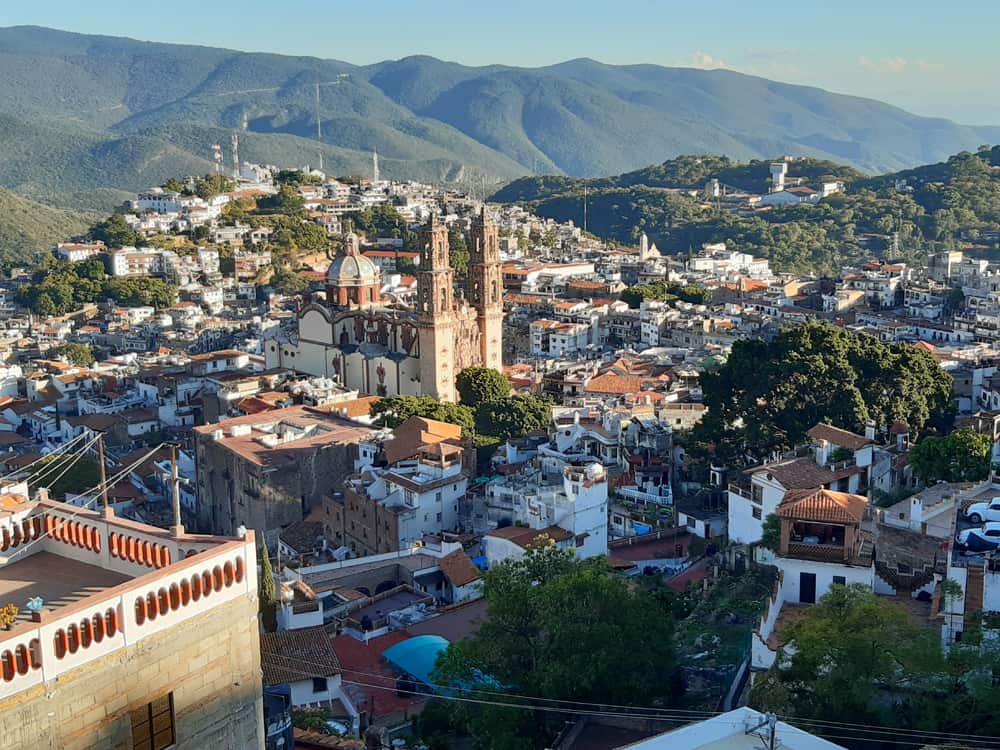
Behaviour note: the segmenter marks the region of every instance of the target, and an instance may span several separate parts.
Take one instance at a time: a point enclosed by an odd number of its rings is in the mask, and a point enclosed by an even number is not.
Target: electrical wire
[[[54,456],[56,456],[68,449],[74,443],[80,440],[86,433],[82,432],[66,443],[59,446],[51,452],[38,458],[26,465],[0,476],[0,481],[4,481],[13,477],[42,462],[46,462]]]
[[[561,713],[602,716],[625,717],[667,721],[699,721],[719,715],[723,712],[631,706],[534,697],[475,688],[460,688],[461,693],[475,693],[547,703],[557,703],[590,707],[585,709],[544,706],[443,695],[434,696],[441,699],[458,698],[471,702],[500,705],[511,708],[525,708]],[[989,748],[1000,748],[1000,739],[993,736],[881,727],[874,725],[828,722],[786,715],[777,715],[781,720],[802,725],[815,725],[834,724],[835,728],[820,726],[817,733],[833,731],[856,733],[851,735],[823,735],[832,738],[891,742],[895,744],[923,746],[930,743],[964,741],[966,747],[982,750]],[[340,671],[395,682],[395,677],[346,668],[342,666]],[[350,684],[386,690],[397,690],[394,685],[380,685],[353,680],[343,680]],[[283,655],[283,661],[296,661],[309,666],[315,666],[311,662]],[[447,690],[446,686],[425,683],[428,687]],[[427,695],[420,691],[398,690],[415,695]],[[600,707],[626,709],[622,711],[602,711]],[[901,737],[907,740],[920,740],[911,743],[891,738]],[[314,675],[298,672],[307,678]]]
[[[100,438],[100,435],[95,435],[88,443],[80,447],[73,454],[66,454],[46,465],[26,481],[37,486],[43,483],[54,485],[57,480],[67,472],[70,467],[80,460],[91,447],[97,443]],[[65,469],[54,479],[50,476],[43,479],[46,474],[51,475],[58,469]]]
[[[102,487],[110,487],[114,485],[166,444],[162,442],[134,462],[103,482],[80,493],[81,498],[88,496],[92,493],[100,491]],[[25,552],[33,546],[41,542],[50,535],[50,531],[45,531],[38,538],[31,541],[26,545],[17,549],[16,554],[18,558],[23,557]],[[98,497],[96,494],[87,501],[81,504],[78,509],[67,517],[59,519],[64,523],[76,517],[84,510],[88,509],[91,504],[97,501]]]

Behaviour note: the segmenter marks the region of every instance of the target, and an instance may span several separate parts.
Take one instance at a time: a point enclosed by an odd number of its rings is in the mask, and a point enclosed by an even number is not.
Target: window
[[[436,521],[440,523],[442,520],[442,513],[440,512],[439,511],[436,515]]]
[[[762,518],[762,509],[759,507],[752,507],[752,515],[754,519],[759,520]]]
[[[323,677],[324,678],[313,678],[313,693],[323,693],[327,691],[327,678]]]
[[[132,744],[133,750],[163,750],[173,745],[175,741],[175,724],[173,700],[172,692],[131,712]]]
[[[756,504],[762,504],[763,489],[761,486],[754,484],[751,489],[751,501]]]
[[[835,575],[832,579],[833,585],[846,585],[846,580],[845,576],[839,576]]]
[[[698,520],[691,516],[686,516],[686,524],[687,528],[696,528],[697,521]]]

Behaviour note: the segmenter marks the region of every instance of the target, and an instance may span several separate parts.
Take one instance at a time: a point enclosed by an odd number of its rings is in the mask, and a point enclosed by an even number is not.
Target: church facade
[[[454,275],[450,265],[447,227],[433,215],[421,232],[416,306],[382,297],[381,270],[360,252],[357,236],[349,235],[343,252],[333,259],[327,274],[326,304],[311,303],[299,310],[296,337],[290,341],[272,340],[265,344],[266,366],[290,368],[299,372],[335,379],[347,388],[374,395],[428,395],[443,401],[456,401],[455,378],[467,366],[502,368],[502,279],[497,228],[484,209],[472,222],[467,298],[455,296]]]

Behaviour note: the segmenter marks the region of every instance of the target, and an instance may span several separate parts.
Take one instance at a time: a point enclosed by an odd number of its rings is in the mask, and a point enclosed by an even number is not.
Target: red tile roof
[[[828,523],[851,524],[860,523],[864,518],[868,502],[866,497],[849,493],[821,489],[819,490],[795,490],[787,492],[777,510],[778,517]]]
[[[330,638],[323,627],[310,628],[261,634],[261,665],[265,685],[274,685],[299,681],[316,677],[330,677],[341,673],[341,665]]]
[[[873,442],[861,435],[826,424],[820,423],[806,432],[807,436],[816,440],[825,441],[837,446],[846,448],[852,451],[856,451]]]

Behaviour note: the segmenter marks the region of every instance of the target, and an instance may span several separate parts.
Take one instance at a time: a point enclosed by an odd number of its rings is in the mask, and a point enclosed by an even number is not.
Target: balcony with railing
[[[14,594],[30,597],[24,611],[11,630],[0,633],[0,699],[57,679],[61,675],[84,664],[105,657],[208,610],[256,592],[256,558],[252,531],[240,539],[178,534],[113,516],[46,500],[27,502],[1,519],[0,550],[4,556],[0,587],[5,602]]]

